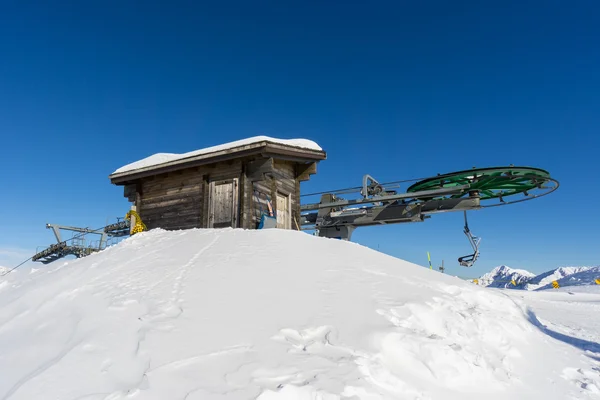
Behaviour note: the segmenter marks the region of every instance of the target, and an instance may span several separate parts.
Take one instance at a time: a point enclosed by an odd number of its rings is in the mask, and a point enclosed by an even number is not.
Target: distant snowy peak
[[[514,269],[504,265],[495,268],[491,271],[485,274],[479,278],[479,285],[490,287],[504,288],[509,287],[514,287],[513,281],[518,286],[523,285],[536,275],[528,271],[520,269]]]
[[[560,267],[555,269],[548,271],[538,275],[529,281],[528,282],[524,289],[531,290],[535,290],[542,287],[546,286],[551,285],[553,281],[558,281],[566,277],[583,272],[590,270],[593,267]]]
[[[552,288],[552,282],[557,281],[560,286],[571,286],[592,285],[596,284],[596,279],[600,279],[600,266],[594,267],[587,267],[583,266],[577,267],[561,267],[536,275],[528,271],[520,269],[515,269],[502,265],[481,276],[478,280],[479,285],[488,287],[533,290],[542,290]]]
[[[597,285],[596,280],[600,280],[600,265],[595,267],[563,267],[564,269],[559,273],[571,272],[558,278],[558,273],[553,280],[557,281],[560,287],[569,286]],[[547,283],[543,284],[535,288],[528,288],[528,290],[542,290],[552,288],[552,280]],[[558,271],[560,268],[554,271]]]
[[[533,277],[536,275],[524,269],[518,269],[509,267],[509,266],[502,265],[495,268],[490,272],[492,273],[509,274],[519,273],[518,274],[525,276]]]

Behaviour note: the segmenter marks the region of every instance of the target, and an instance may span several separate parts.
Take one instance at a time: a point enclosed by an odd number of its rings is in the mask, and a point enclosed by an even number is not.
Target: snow
[[[153,399],[301,399],[451,399],[600,399],[600,353],[596,347],[599,339],[598,294],[510,291],[486,288],[376,252],[353,243],[282,230],[194,230],[169,232],[158,229],[133,236],[112,247],[79,260],[53,263],[33,274],[18,270],[5,277],[5,285],[0,292],[0,399],[61,399],[110,400]],[[566,340],[578,327],[573,310],[588,324],[578,340]]]
[[[256,136],[224,144],[201,149],[181,154],[169,153],[158,153],[143,159],[124,166],[114,171],[113,174],[121,173],[139,169],[152,167],[169,162],[181,160],[192,157],[211,153],[221,151],[233,149],[237,147],[248,145],[265,141],[278,144],[312,150],[318,151],[322,151],[321,147],[313,141],[305,139],[281,139],[264,136]]]
[[[478,279],[479,285],[488,287],[497,288],[522,289],[529,290],[540,290],[553,289],[552,282],[557,280],[560,286],[571,286],[592,285],[596,284],[596,279],[600,279],[600,266],[596,267],[560,267],[540,274],[536,276],[528,271],[519,269],[513,269],[507,266],[500,266],[495,268]],[[516,286],[511,283],[514,279]]]
[[[551,285],[552,282],[558,280],[567,276],[573,274],[589,269],[589,267],[560,267],[555,269],[548,271],[538,275],[530,280],[524,287],[527,290],[535,290],[544,286]]]
[[[3,289],[8,287],[8,282],[5,278],[4,280],[5,275],[9,273],[10,269],[5,267],[0,266],[0,291],[4,290]]]
[[[509,291],[510,296],[525,301],[531,308],[535,314],[536,321],[546,333],[560,340],[581,348],[591,356],[599,360],[600,348],[600,318],[596,317],[600,314],[600,285],[563,288],[540,291]],[[598,367],[595,373],[597,378],[600,371]]]
[[[511,283],[514,281],[518,286],[527,282],[536,275],[528,271],[520,269],[514,269],[504,265],[495,268],[490,272],[485,274],[479,278],[479,285],[490,287],[506,288],[515,286]]]
[[[600,278],[600,266],[596,267],[572,267],[567,271],[562,271],[558,274],[553,274],[552,276],[558,283],[560,287],[571,286],[596,285],[596,280]],[[543,290],[552,288],[551,281],[547,280],[540,281],[540,287],[536,290]]]

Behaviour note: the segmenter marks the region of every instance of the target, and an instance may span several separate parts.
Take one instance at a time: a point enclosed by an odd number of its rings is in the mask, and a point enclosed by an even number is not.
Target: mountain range
[[[542,290],[554,288],[552,282],[557,281],[560,287],[569,286],[596,285],[596,280],[600,280],[600,266],[595,266],[591,267],[587,266],[571,266],[561,267],[536,275],[526,270],[520,269],[515,269],[505,265],[500,265],[476,280],[478,284],[486,287],[531,290]]]

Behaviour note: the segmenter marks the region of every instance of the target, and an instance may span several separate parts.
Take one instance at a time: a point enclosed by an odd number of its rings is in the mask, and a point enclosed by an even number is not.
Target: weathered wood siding
[[[276,190],[285,195],[290,195],[291,227],[291,229],[298,229],[296,224],[300,219],[300,196],[299,183],[296,178],[296,172],[295,163],[283,161],[276,161],[275,164],[274,178],[276,179],[277,186]]]
[[[244,171],[241,175],[239,183],[240,203],[240,211],[239,224],[240,228],[247,229],[255,229],[254,223],[253,206],[254,208],[253,195],[253,189],[252,182],[248,178],[246,172],[246,168],[244,168]]]
[[[269,197],[274,212],[277,212],[277,192],[286,195],[290,195],[291,225],[291,229],[298,229],[295,220],[299,222],[300,206],[300,198],[299,183],[296,178],[295,163],[275,160],[272,171],[265,174],[262,180],[252,182],[252,193],[248,194],[252,196],[253,206],[251,209],[252,217],[252,224],[251,228],[256,228],[260,220],[262,213],[268,213],[267,195]]]
[[[253,157],[235,160],[170,172],[141,179],[128,187],[129,198],[135,197],[135,203],[142,219],[149,229],[157,228],[172,229],[206,228],[210,223],[209,203],[211,182],[237,178],[237,207],[235,211],[237,218],[237,227],[248,229],[255,229],[260,221],[261,213],[268,213],[267,195],[271,201],[272,210],[277,213],[277,193],[290,196],[291,229],[297,229],[300,213],[300,178],[298,166],[295,162]],[[130,193],[134,188],[136,196]]]
[[[208,228],[238,227],[239,209],[238,207],[239,199],[238,183],[239,179],[234,178],[218,181],[214,181],[210,183],[209,202],[209,219]]]
[[[199,167],[199,172],[204,178],[205,183],[202,194],[204,200],[202,210],[202,227],[209,227],[209,202],[208,202],[210,186],[210,182],[234,178],[241,178],[242,172],[242,160],[231,160],[233,161],[220,163]],[[239,210],[242,205],[239,200],[236,212],[238,215],[238,222],[239,220]]]
[[[267,201],[267,195],[272,205],[273,201],[273,193],[276,187],[274,181],[271,177],[267,176],[262,180],[253,182],[250,188],[252,191],[252,202],[251,206],[252,220],[251,230],[257,228],[263,213],[268,214],[269,211]]]
[[[203,198],[202,194],[204,185],[203,177],[196,168],[159,175],[144,179],[139,186],[139,194],[137,204],[138,211],[142,220],[150,230],[159,227],[165,229],[183,229],[201,227],[201,211],[203,207]]]
[[[136,205],[143,221],[150,230],[159,227],[165,229],[178,229],[201,228],[208,226],[208,199],[209,183],[213,181],[232,178],[239,178],[242,170],[242,161],[232,161],[209,166],[192,168],[158,175],[142,179],[137,186],[139,195]]]

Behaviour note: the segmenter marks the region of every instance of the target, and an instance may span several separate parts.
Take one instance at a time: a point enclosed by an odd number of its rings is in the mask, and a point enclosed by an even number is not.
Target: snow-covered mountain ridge
[[[592,285],[596,284],[596,279],[600,279],[600,266],[592,267],[561,267],[536,275],[528,271],[520,269],[513,269],[504,265],[495,268],[478,279],[478,284],[482,286],[500,288],[522,289],[529,290],[544,290],[553,287],[552,282],[557,281],[559,286],[588,285]]]
[[[534,274],[522,269],[513,269],[507,266],[503,265],[495,268],[491,271],[485,274],[478,279],[480,285],[488,287],[497,287],[502,288],[512,286],[514,286],[513,282],[518,285],[522,285],[534,277]]]

